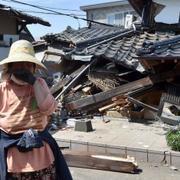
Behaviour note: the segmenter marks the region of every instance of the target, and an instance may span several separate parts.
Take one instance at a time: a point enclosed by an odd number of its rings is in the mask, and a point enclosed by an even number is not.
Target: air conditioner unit
[[[131,14],[127,14],[125,18],[125,29],[127,29],[131,27],[132,25],[133,19],[133,15]]]

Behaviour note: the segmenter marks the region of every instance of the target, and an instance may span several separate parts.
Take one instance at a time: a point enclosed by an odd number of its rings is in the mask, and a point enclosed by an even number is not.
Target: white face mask
[[[27,85],[29,84],[23,81],[18,79],[12,74],[10,78],[13,82],[19,85]]]

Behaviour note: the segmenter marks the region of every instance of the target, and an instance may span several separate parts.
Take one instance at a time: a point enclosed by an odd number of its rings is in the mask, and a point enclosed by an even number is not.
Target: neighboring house
[[[158,29],[160,24],[161,27],[162,25],[163,24],[173,24],[177,26],[180,22],[179,15],[180,11],[179,6],[180,8],[180,1],[178,0],[170,0],[172,1],[166,0],[134,0],[129,0],[129,2],[136,11],[142,18],[142,25],[147,27],[151,27],[152,28],[154,26],[158,27],[155,29]],[[174,30],[178,27],[171,27],[172,31],[176,31]],[[169,29],[169,27],[168,26],[163,29],[165,30]]]
[[[34,39],[30,32],[29,31],[26,26],[28,24],[41,24],[46,26],[50,26],[49,22],[43,20],[37,17],[28,15],[12,8],[11,7],[0,4],[0,60],[4,58],[8,55],[10,45],[15,41],[21,39],[25,39],[30,41],[34,41]]]
[[[137,18],[138,16],[134,9],[132,7],[129,3],[128,0],[121,0],[123,1],[118,1],[105,3],[90,5],[85,6],[81,6],[80,9],[86,12],[86,17],[87,19],[103,23],[108,24],[114,25],[122,27],[129,28],[131,25],[133,20]]]

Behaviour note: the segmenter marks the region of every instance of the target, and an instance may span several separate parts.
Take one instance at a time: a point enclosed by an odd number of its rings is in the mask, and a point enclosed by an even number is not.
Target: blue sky
[[[82,27],[86,26],[86,22],[81,20],[77,20],[73,18],[65,16],[55,15],[48,15],[44,14],[30,13],[28,11],[28,14],[40,17],[47,21],[51,24],[51,27],[47,27],[42,25],[36,25],[38,24],[33,25],[29,25],[28,27],[34,37],[37,38],[44,35],[48,33],[58,33],[64,30],[69,25],[74,28],[77,29],[79,26]],[[55,10],[62,13],[74,13],[78,14],[85,15],[85,12],[81,11],[80,10],[80,6],[95,4],[107,2],[112,2],[117,0],[19,0],[19,1],[35,5],[49,7],[64,9],[78,10],[80,11],[73,11]],[[0,1],[0,3],[3,4],[10,6],[17,9],[25,10],[38,11],[43,11],[38,9],[23,5],[20,5],[12,2],[8,2],[1,0]],[[86,17],[84,16],[80,16],[84,18]]]

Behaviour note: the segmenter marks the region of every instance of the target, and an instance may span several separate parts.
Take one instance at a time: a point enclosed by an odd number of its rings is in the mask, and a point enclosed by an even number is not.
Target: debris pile
[[[67,117],[62,117],[65,119],[72,117],[85,117],[91,115],[104,115],[116,117],[126,117],[130,120],[141,119],[143,120],[148,119],[155,120],[159,117],[166,122],[172,125],[177,124],[179,116],[172,113],[165,119],[162,115],[167,112],[164,112],[164,104],[180,109],[178,98],[178,93],[179,83],[180,67],[179,63],[180,55],[180,36],[174,33],[168,31],[159,31],[151,32],[151,29],[145,30],[141,27],[136,29],[122,29],[115,27],[104,27],[95,25],[90,28],[86,27],[79,30],[74,30],[70,28],[59,34],[49,35],[42,37],[47,45],[44,55],[43,62],[49,69],[49,74],[43,74],[44,78],[48,80],[51,79],[51,91],[62,106],[63,112]],[[173,120],[166,120],[173,119],[173,116],[178,116],[178,118]]]

